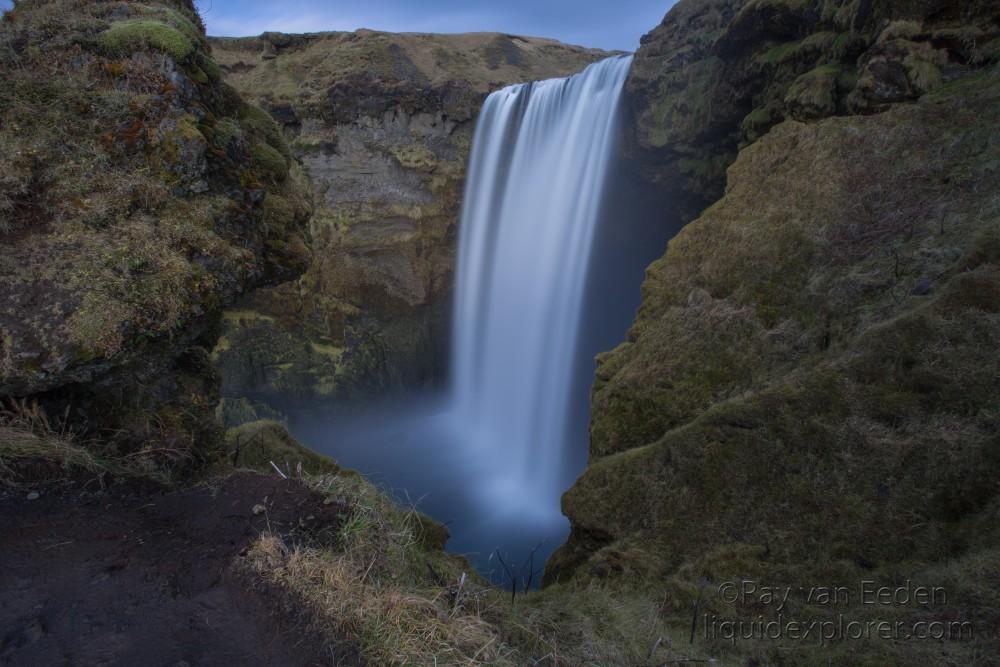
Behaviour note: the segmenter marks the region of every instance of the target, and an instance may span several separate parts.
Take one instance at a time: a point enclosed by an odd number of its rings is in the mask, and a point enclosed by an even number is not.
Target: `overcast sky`
[[[564,42],[592,47],[633,51],[638,47],[640,37],[658,25],[675,0],[283,0],[195,0],[211,35],[224,36],[256,35],[266,30],[289,32],[338,31],[365,28],[388,31],[445,32],[494,31],[531,36],[551,37]],[[11,7],[10,0],[0,0],[0,10]]]

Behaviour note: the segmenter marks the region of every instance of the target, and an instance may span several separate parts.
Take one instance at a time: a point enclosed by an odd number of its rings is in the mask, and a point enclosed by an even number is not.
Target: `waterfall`
[[[457,433],[496,471],[503,495],[549,506],[562,490],[568,404],[588,266],[609,163],[614,153],[620,95],[632,58],[627,56],[600,61],[576,76],[507,87],[489,96],[481,112],[475,134],[461,220],[451,368],[451,420]]]

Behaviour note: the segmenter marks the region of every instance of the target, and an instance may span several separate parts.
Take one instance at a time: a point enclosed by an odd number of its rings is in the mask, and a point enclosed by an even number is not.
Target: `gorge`
[[[190,0],[20,0],[0,20],[0,484],[0,664],[263,664],[653,665],[991,667],[1000,655],[1000,100],[1000,6],[988,0],[679,0],[629,55],[518,35],[346,32],[211,39]],[[721,628],[775,622],[893,628],[890,638],[728,636]],[[848,593],[833,606],[791,593],[781,607],[724,594],[758,584],[793,592],[828,586]],[[929,603],[865,604],[862,584],[943,591]]]
[[[640,274],[630,269],[651,259],[662,244],[624,252],[600,234],[600,228],[615,228],[618,235],[642,238],[642,224],[655,228],[650,209],[633,208],[634,218],[626,224],[606,208],[622,195],[610,173],[623,171],[619,156],[621,92],[632,58],[616,57],[590,65],[580,75],[508,87],[489,95],[477,120],[461,217],[449,382],[443,392],[358,409],[363,416],[295,411],[289,426],[294,434],[320,451],[386,485],[401,503],[411,503],[449,526],[449,549],[464,555],[484,573],[503,583],[497,555],[519,565],[533,555],[538,570],[552,550],[565,540],[568,528],[559,510],[559,498],[584,468],[586,434],[578,427],[587,417],[574,407],[586,400],[591,359],[608,343],[593,331],[583,335],[585,309],[598,313],[587,322],[611,341],[622,335],[630,319],[628,304],[637,305]]]

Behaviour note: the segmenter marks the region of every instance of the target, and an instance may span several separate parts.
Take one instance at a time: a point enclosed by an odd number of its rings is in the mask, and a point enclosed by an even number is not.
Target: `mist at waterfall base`
[[[291,414],[290,428],[300,440],[367,476],[399,500],[446,524],[451,535],[447,550],[465,555],[480,572],[499,584],[509,584],[497,552],[522,581],[567,538],[570,526],[560,510],[560,496],[585,468],[588,448],[589,396],[596,354],[620,344],[635,314],[645,267],[662,252],[676,229],[665,223],[667,202],[619,156],[622,87],[632,58],[625,56],[598,62],[575,77],[511,86],[488,97],[477,123],[460,227],[448,391],[380,402],[336,414],[299,411]]]

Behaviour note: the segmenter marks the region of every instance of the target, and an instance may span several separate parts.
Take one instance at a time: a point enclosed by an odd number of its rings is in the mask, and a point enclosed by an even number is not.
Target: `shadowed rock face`
[[[455,259],[456,226],[475,117],[488,92],[511,83],[571,74],[610,54],[545,40],[487,33],[460,35],[387,34],[363,30],[353,33],[302,35],[265,34],[258,38],[213,40],[214,53],[231,84],[267,109],[282,123],[295,155],[312,181],[317,210],[311,227],[314,240],[312,267],[300,281],[253,293],[227,315],[224,337],[214,355],[223,373],[230,423],[268,413],[265,402],[289,407],[298,401],[342,402],[408,387],[427,386],[442,378],[447,357],[450,301]]]
[[[53,418],[64,415],[72,427],[107,434],[124,448],[159,445],[185,457],[194,445],[209,451],[218,436],[210,415],[219,388],[205,348],[214,346],[214,326],[224,305],[252,286],[289,280],[301,273],[308,260],[309,194],[278,130],[267,114],[250,106],[221,79],[193,5],[187,1],[139,3],[93,2],[24,2],[5,14],[0,25],[0,147],[5,160],[0,185],[0,396],[42,400]]]
[[[592,395],[590,467],[562,500],[573,534],[547,565],[546,581],[604,579],[653,582],[666,592],[663,612],[689,616],[702,576],[715,583],[740,577],[807,585],[825,577],[849,584],[863,578],[940,577],[964,596],[956,605],[987,628],[996,623],[996,595],[977,593],[982,566],[996,572],[997,510],[996,406],[1000,400],[995,340],[1000,336],[1000,208],[996,194],[1000,164],[999,14],[995,3],[823,3],[772,1],[681,3],[643,43],[629,86],[634,117],[633,156],[689,209],[714,201],[670,243],[667,254],[648,268],[640,310],[625,343],[600,356]],[[908,645],[882,662],[904,664],[921,661]],[[694,160],[705,167],[692,176],[683,161]]]
[[[680,2],[657,28],[643,38],[627,87],[633,117],[630,153],[647,166],[647,175],[673,193],[686,222],[723,194],[726,170],[741,147],[751,144],[784,119],[810,121],[829,116],[877,113],[896,103],[912,100],[997,59],[1000,35],[994,3],[941,0],[827,0],[693,0]]]

